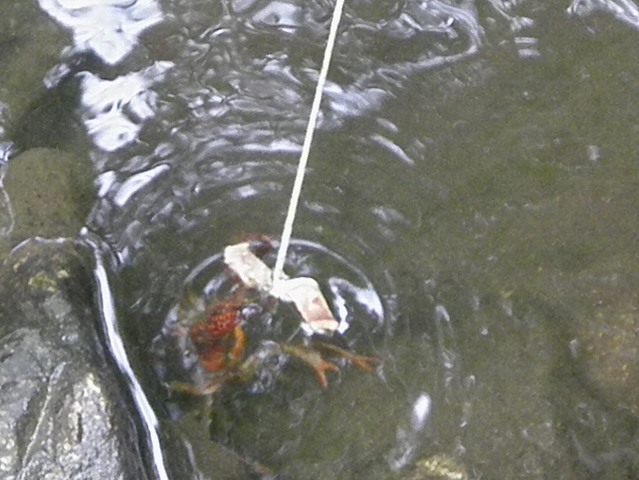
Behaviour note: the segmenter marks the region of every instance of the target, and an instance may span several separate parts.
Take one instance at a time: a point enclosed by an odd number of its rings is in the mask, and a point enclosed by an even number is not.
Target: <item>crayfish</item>
[[[194,322],[189,331],[189,337],[202,367],[208,374],[209,378],[203,388],[181,383],[173,383],[173,389],[195,394],[207,394],[215,391],[230,379],[248,380],[272,355],[288,355],[300,359],[314,369],[323,388],[328,386],[326,371],[339,371],[338,365],[327,360],[330,355],[346,358],[363,370],[370,371],[379,361],[375,358],[356,355],[348,351],[342,338],[336,331],[338,323],[331,312],[315,280],[307,277],[288,279],[274,285],[270,269],[260,258],[273,249],[273,242],[267,236],[260,236],[225,248],[224,260],[230,276],[235,278],[236,287],[227,297],[208,306],[203,316]],[[265,342],[251,355],[245,358],[247,339],[243,326],[264,311],[273,310],[278,301],[294,303],[302,319],[302,327],[310,334],[307,343],[292,345],[286,342]],[[257,301],[249,301],[251,297]]]

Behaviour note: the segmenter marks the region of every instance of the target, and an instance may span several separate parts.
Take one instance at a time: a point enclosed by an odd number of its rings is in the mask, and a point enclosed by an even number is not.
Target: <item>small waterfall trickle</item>
[[[121,375],[125,380],[138,413],[139,423],[143,426],[145,439],[148,443],[149,459],[156,478],[160,480],[169,480],[159,437],[159,424],[158,419],[133,371],[119,331],[114,299],[110,288],[108,275],[104,260],[105,253],[101,247],[98,239],[84,229],[82,233],[83,237],[93,250],[95,261],[94,277],[96,282],[99,311],[101,316],[101,324],[107,348]]]

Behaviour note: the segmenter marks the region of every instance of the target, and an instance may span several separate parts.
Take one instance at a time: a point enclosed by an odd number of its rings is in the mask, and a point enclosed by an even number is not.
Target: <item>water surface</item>
[[[631,1],[471,1],[347,2],[294,231],[295,240],[288,269],[318,278],[339,318],[350,325],[344,336],[357,351],[383,361],[371,375],[346,366],[323,391],[309,372],[292,364],[285,380],[277,381],[265,392],[238,385],[217,397],[210,437],[240,453],[294,478],[384,478],[411,475],[414,462],[436,454],[448,454],[464,465],[471,478],[633,478],[637,473],[634,392],[621,377],[621,365],[611,365],[612,382],[602,384],[604,359],[579,353],[583,344],[598,349],[597,325],[635,317],[637,176],[636,64],[639,9]],[[74,36],[46,77],[54,84],[72,74],[80,99],[69,106],[86,137],[65,147],[84,152],[95,171],[100,194],[86,225],[109,243],[120,263],[117,293],[127,345],[159,416],[169,423],[194,409],[193,402],[170,394],[161,386],[171,369],[153,354],[153,342],[184,297],[189,279],[198,278],[197,293],[215,294],[212,281],[222,270],[218,257],[224,246],[247,232],[280,235],[332,9],[327,2],[240,1],[204,2],[189,0],[100,6],[120,23],[117,39]],[[50,10],[69,8],[64,2],[40,2],[60,27],[76,28]],[[100,61],[75,62],[85,54]],[[95,25],[95,11],[86,23]]]

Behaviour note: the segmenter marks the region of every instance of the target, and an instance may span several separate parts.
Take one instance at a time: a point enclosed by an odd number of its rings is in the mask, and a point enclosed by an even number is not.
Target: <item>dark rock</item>
[[[88,251],[70,241],[52,241],[30,240],[11,254],[0,271],[0,424],[0,478],[94,479],[147,479],[138,445],[139,435],[100,345],[92,293],[92,281]]]

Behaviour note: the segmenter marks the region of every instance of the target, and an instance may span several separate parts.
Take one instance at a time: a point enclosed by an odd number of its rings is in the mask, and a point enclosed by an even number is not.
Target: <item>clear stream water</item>
[[[256,383],[227,389],[214,403],[210,434],[214,440],[289,477],[303,479],[411,478],[416,461],[445,453],[465,468],[470,478],[636,478],[639,468],[633,399],[597,385],[596,369],[575,353],[582,337],[596,338],[588,321],[604,301],[611,315],[634,314],[637,256],[639,45],[639,7],[630,0],[403,1],[399,2],[347,0],[295,228],[289,270],[319,279],[337,315],[348,327],[344,337],[358,353],[375,356],[383,363],[371,374],[345,366],[322,391],[312,373],[291,361],[286,377],[263,392]],[[40,1],[42,18],[67,34],[58,60],[41,80],[55,87],[72,70],[78,95],[65,106],[79,130],[63,145],[85,156],[94,169],[99,194],[86,226],[109,244],[120,264],[114,287],[122,330],[137,373],[161,422],[174,422],[197,408],[197,402],[171,394],[162,387],[173,369],[155,354],[154,342],[193,283],[198,293],[214,294],[222,247],[245,233],[280,234],[330,20],[333,4],[322,0],[148,1]],[[255,329],[263,336],[290,333],[291,328],[275,318],[272,328]],[[73,60],[88,53],[94,58],[79,67]],[[3,131],[6,149],[13,139]]]

